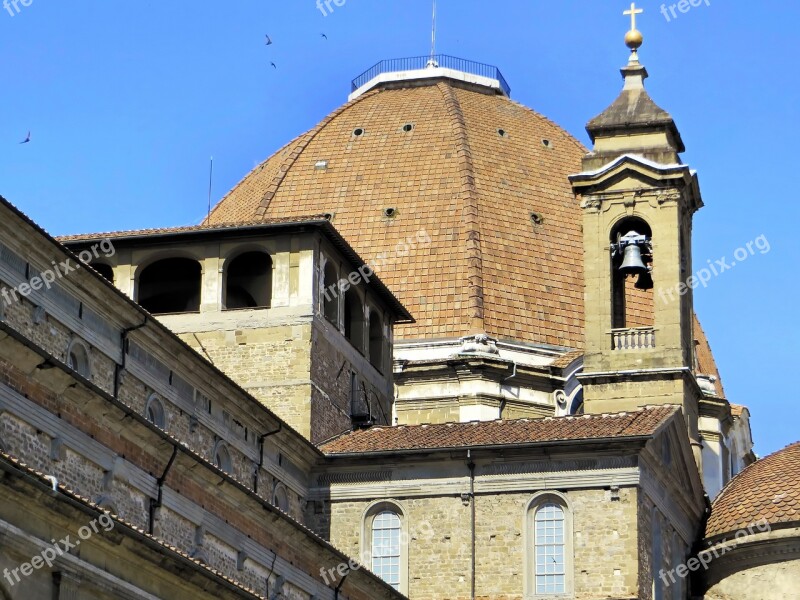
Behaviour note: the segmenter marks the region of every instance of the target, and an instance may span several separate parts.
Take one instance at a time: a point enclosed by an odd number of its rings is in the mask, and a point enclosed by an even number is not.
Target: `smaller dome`
[[[792,524],[800,524],[800,441],[752,464],[730,481],[714,502],[709,520],[706,527],[706,538],[710,539],[720,535],[746,529],[751,525],[766,520],[772,526],[788,526]]]

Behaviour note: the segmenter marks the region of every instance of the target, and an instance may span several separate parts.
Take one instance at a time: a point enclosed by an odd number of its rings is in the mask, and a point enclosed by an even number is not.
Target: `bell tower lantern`
[[[672,117],[654,103],[643,86],[648,73],[637,57],[643,38],[635,26],[636,9],[632,8],[633,27],[625,37],[632,56],[622,71],[624,86],[620,96],[586,127],[595,147],[583,160],[583,171],[569,178],[583,210],[585,285],[586,352],[582,379],[586,413],[628,410],[644,405],[671,404],[682,405],[693,444],[698,444],[698,399],[701,395],[693,371],[693,291],[686,283],[692,271],[691,242],[693,214],[703,206],[696,174],[679,158],[685,147]]]

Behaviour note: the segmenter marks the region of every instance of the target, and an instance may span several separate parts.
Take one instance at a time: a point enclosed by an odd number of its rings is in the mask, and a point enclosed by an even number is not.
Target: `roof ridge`
[[[482,258],[479,197],[475,184],[475,170],[465,117],[459,100],[451,86],[445,82],[439,82],[436,87],[442,92],[445,103],[445,109],[452,118],[458,156],[463,164],[461,171],[461,198],[463,202],[463,221],[465,232],[468,290],[469,328],[475,333],[485,332],[484,313],[483,263]]]
[[[591,413],[580,415],[566,415],[535,417],[524,417],[513,419],[505,419],[501,418],[483,421],[479,420],[474,420],[462,422],[422,423],[411,424],[377,425],[366,429],[345,431],[317,445],[321,446],[344,437],[362,432],[381,430],[388,430],[395,431],[403,429],[413,429],[435,427],[450,427],[458,425],[465,426],[476,425],[529,423],[543,421],[580,419],[623,418],[629,416],[634,416],[636,420],[646,413],[667,408],[675,408],[671,405],[652,405],[627,410],[608,413]]]
[[[132,229],[103,232],[93,232],[55,236],[56,240],[61,243],[77,242],[92,239],[100,239],[104,237],[118,237],[139,235],[145,236],[168,233],[185,233],[209,231],[224,229],[244,228],[263,225],[273,225],[300,223],[316,220],[328,220],[324,214],[310,214],[294,217],[276,217],[255,221],[230,221],[209,223],[206,219],[199,225],[188,225],[168,227]]]

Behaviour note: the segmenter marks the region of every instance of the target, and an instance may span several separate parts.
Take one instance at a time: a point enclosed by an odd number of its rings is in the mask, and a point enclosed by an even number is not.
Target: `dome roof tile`
[[[766,520],[771,526],[782,525],[787,526],[800,524],[800,441],[750,465],[728,483],[714,502],[709,520],[706,527],[706,539],[745,529],[752,525]]]

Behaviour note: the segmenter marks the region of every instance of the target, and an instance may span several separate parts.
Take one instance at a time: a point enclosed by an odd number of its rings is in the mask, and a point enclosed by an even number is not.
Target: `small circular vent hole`
[[[550,140],[546,139],[543,139],[542,141],[542,145],[547,148],[551,148],[552,145]]]
[[[498,129],[497,132],[499,136],[504,138],[508,137],[508,132],[505,130],[501,128],[502,129]]]
[[[411,132],[414,128],[414,124],[410,123],[406,123],[402,128],[403,131],[407,133]]]
[[[397,209],[394,207],[386,207],[388,208],[384,208],[383,213],[385,217],[389,218],[393,218],[397,216]]]
[[[353,132],[353,136],[358,137],[360,137],[364,135],[365,134],[365,130],[362,128],[355,128]]]
[[[536,225],[541,225],[544,221],[544,216],[540,213],[533,211],[530,214],[531,221]]]

